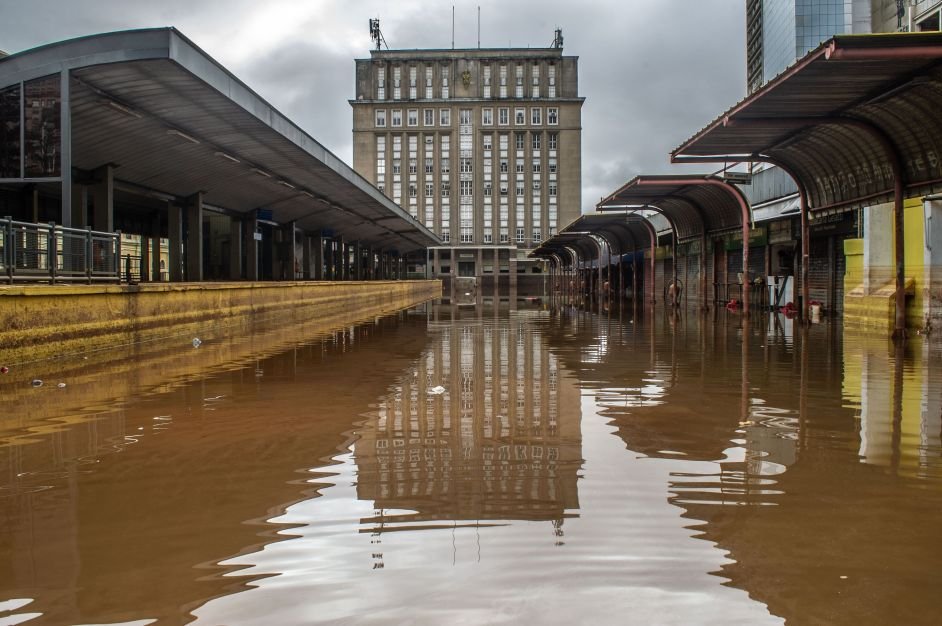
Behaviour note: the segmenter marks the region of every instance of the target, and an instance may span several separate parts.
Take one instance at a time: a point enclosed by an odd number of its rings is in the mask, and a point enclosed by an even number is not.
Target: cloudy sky
[[[455,9],[455,47],[477,47],[477,6],[481,7],[481,47],[546,47],[552,42],[554,28],[562,27],[565,39],[564,53],[580,57],[580,92],[586,99],[583,111],[583,211],[635,175],[669,172],[668,152],[741,98],[744,93],[744,0],[483,0],[444,2],[401,0],[394,3],[369,0],[57,0],[0,0],[0,49],[12,52],[71,37],[130,28],[174,26],[347,163],[351,163],[352,114],[348,102],[354,91],[354,58],[369,55],[368,18],[378,17],[389,48],[451,48],[452,5]]]

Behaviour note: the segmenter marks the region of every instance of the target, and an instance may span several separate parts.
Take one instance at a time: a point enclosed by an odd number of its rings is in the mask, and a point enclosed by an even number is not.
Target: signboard
[[[766,229],[763,225],[750,230],[749,241],[750,248],[753,247],[766,245],[768,239]],[[740,228],[735,231],[730,233],[725,236],[725,244],[726,250],[734,250],[742,248],[742,232]]]

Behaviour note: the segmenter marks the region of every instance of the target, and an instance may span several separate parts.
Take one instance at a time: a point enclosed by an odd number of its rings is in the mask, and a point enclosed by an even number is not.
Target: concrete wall
[[[236,328],[258,316],[277,316],[286,324],[298,324],[314,319],[326,322],[387,313],[441,296],[441,281],[417,281],[323,282],[164,284],[145,284],[137,286],[13,286],[0,288],[0,360],[4,366],[67,354],[74,354],[186,334],[196,337],[228,327]]]

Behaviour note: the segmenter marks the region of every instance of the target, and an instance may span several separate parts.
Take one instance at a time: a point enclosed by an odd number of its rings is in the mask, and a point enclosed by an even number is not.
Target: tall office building
[[[501,274],[509,278],[500,283],[516,286],[518,275],[540,271],[537,263],[525,257],[529,251],[581,213],[581,109],[584,99],[578,95],[578,57],[564,56],[559,32],[551,48],[412,50],[373,50],[369,59],[356,59],[356,96],[353,105],[353,168],[443,239],[445,245],[430,252],[432,276],[473,276],[495,286]]]
[[[746,0],[747,90],[752,93],[821,43],[836,34],[865,33],[871,31],[871,0]]]

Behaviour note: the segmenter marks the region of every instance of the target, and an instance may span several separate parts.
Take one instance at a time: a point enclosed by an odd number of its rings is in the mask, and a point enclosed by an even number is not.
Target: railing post
[[[54,222],[50,222],[47,234],[47,262],[49,266],[50,284],[55,284],[56,278],[57,253],[56,238],[56,225]]]
[[[13,279],[15,255],[15,239],[13,235],[13,221],[11,216],[5,216],[5,222],[4,226],[5,232],[4,253],[6,258],[3,260],[6,264],[7,278],[9,284],[13,284]]]
[[[121,248],[121,230],[115,232],[114,239],[114,244],[112,269],[115,276],[119,283],[121,282],[120,268]]]
[[[85,270],[88,285],[92,283],[92,278],[94,269],[93,262],[93,253],[94,255],[92,233],[90,225],[86,226],[85,257]]]

